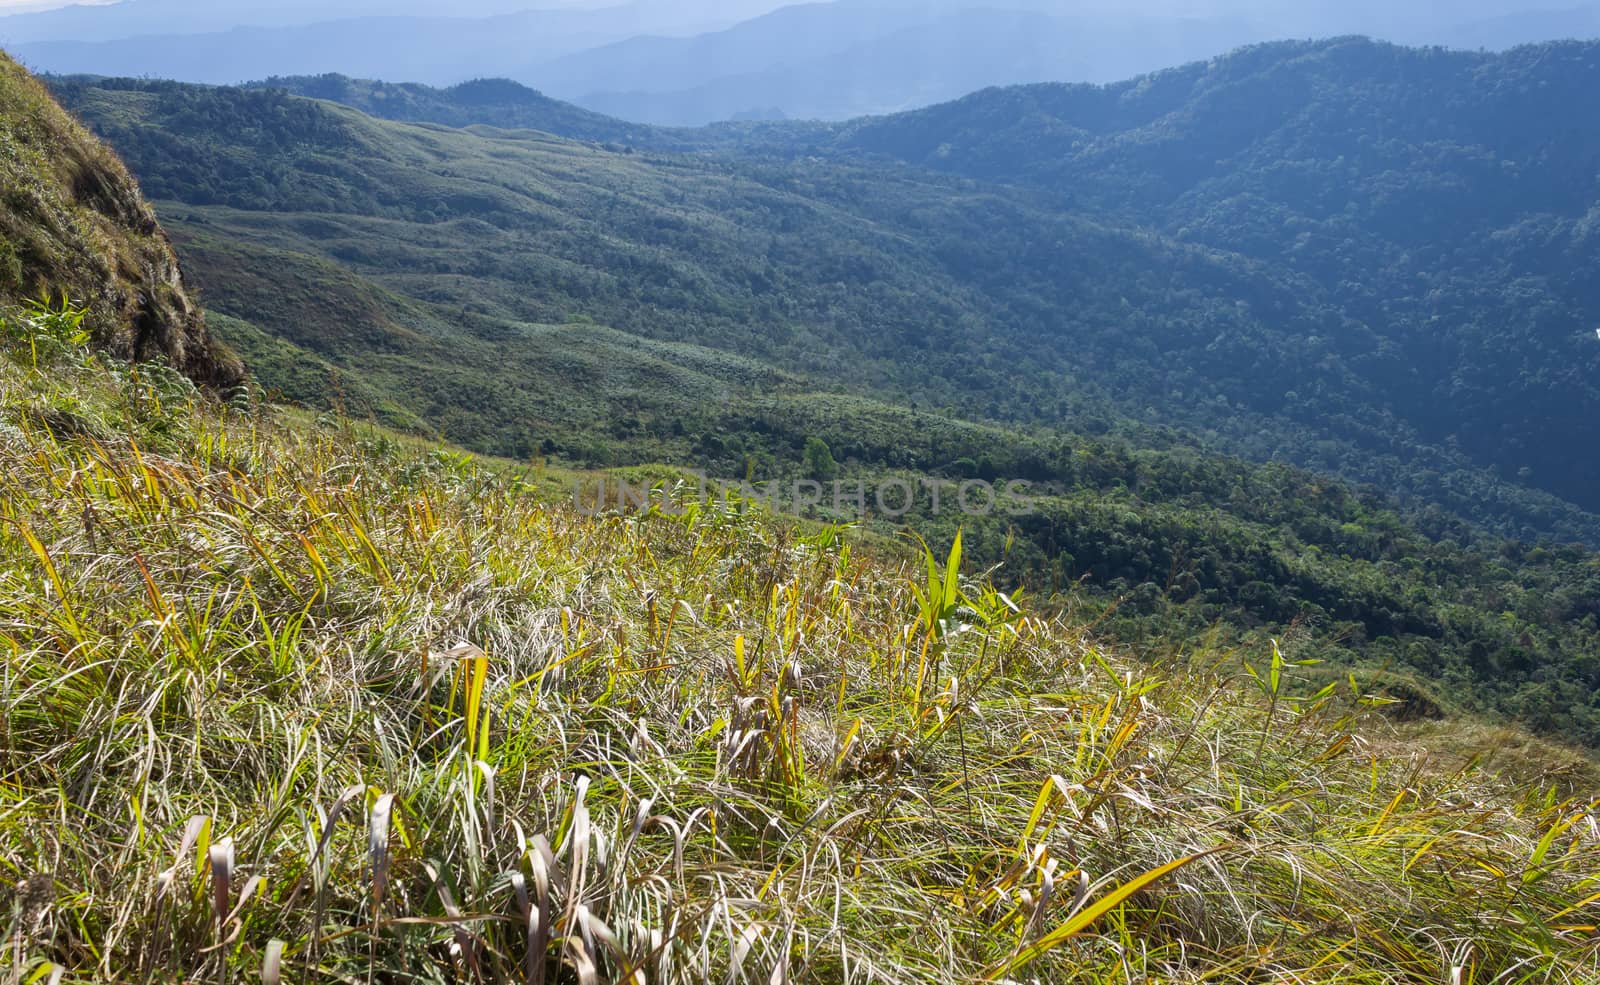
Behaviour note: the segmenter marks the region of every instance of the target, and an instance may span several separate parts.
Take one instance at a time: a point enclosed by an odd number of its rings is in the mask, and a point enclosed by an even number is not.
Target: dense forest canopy
[[[1314,426],[1334,401],[1366,418],[1387,414],[1428,444],[1449,444],[1499,474],[1594,510],[1600,506],[1600,459],[1573,451],[1600,443],[1600,133],[1588,108],[1600,86],[1600,44],[1571,42],[1520,48],[1501,55],[1406,49],[1353,39],[1332,42],[1270,45],[1110,87],[1048,85],[989,91],[930,110],[849,125],[819,141],[802,137],[789,152],[857,150],[968,177],[1026,184],[1058,197],[1064,207],[1132,222],[1183,242],[1222,250],[1264,266],[1275,279],[1300,286],[1306,304],[1327,314],[1322,328],[1279,333],[1284,343],[1217,334],[1207,349],[1249,362],[1256,386],[1239,386],[1228,397],[1275,416]],[[1331,368],[1341,377],[1327,389],[1294,370],[1299,359]]]

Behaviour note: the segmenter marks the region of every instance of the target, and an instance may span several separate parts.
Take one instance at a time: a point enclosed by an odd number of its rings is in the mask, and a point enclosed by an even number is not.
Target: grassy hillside
[[[1278,330],[1253,310],[1310,318],[1292,288],[1237,259],[1044,211],[1035,200],[943,179],[821,164],[745,170],[712,159],[609,152],[531,132],[460,131],[400,125],[272,92],[81,80],[62,85],[68,100],[139,163],[222,325],[268,385],[295,399],[435,435],[482,451],[589,466],[670,463],[755,482],[806,477],[805,447],[820,439],[843,466],[839,477],[875,493],[893,481],[1025,480],[1034,483],[1035,515],[970,520],[969,544],[977,563],[1011,562],[1004,579],[1049,593],[1081,584],[1104,627],[1127,641],[1214,639],[1250,647],[1291,637],[1302,655],[1420,678],[1429,706],[1511,715],[1535,727],[1600,745],[1600,668],[1596,668],[1596,562],[1585,551],[1512,545],[1482,531],[1583,533],[1597,521],[1572,507],[1464,468],[1462,457],[1387,434],[1388,456],[1360,457],[1354,447],[1284,430],[1233,402],[1159,399],[1140,409],[1148,388],[1219,386],[1209,363],[1164,376],[1149,369],[1167,353],[1157,339]],[[1141,422],[1183,416],[1192,425],[1260,426],[1250,440],[1297,448],[1334,470],[1351,461],[1409,500],[1215,453],[1232,442]],[[916,511],[904,519],[930,535],[950,536],[959,518]],[[1376,437],[1395,422],[1350,414],[1332,422]],[[1346,371],[1326,361],[1304,365],[1308,392]]]
[[[197,380],[230,387],[243,377],[237,360],[211,340],[198,307],[188,297],[175,254],[130,175],[114,154],[64,112],[41,84],[0,51],[0,233],[0,309],[63,292],[85,307],[83,327],[99,344],[127,358],[163,358]]]
[[[1297,668],[1263,645],[1237,655],[1201,650],[1137,661],[1095,643],[1078,623],[998,594],[964,565],[857,548],[832,529],[795,529],[736,512],[588,516],[544,503],[548,476],[500,469],[333,420],[321,427],[258,404],[223,405],[70,348],[36,369],[30,348],[9,342],[0,353],[0,605],[6,673],[0,680],[0,870],[15,889],[5,947],[24,981],[287,980],[756,982],[1072,981],[1385,983],[1596,980],[1594,774],[1587,764],[1510,732],[1411,722],[1350,680],[1302,697]]]

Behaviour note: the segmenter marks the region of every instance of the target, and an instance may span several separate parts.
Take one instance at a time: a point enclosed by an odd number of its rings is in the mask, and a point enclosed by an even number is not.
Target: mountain
[[[1242,47],[1279,39],[1362,34],[1410,45],[1502,50],[1524,44],[1571,37],[1600,38],[1600,5],[1532,11],[1514,0],[1462,4],[1306,3],[1116,4],[1013,0],[991,5],[950,0],[913,4],[888,0],[839,0],[788,7],[717,32],[686,38],[641,37],[532,64],[511,74],[559,97],[620,118],[674,127],[738,119],[843,119],[896,112],[950,100],[982,88],[1032,82],[1110,83]]]
[[[284,0],[268,3],[257,0],[229,0],[226,4],[201,0],[120,0],[110,3],[77,4],[40,12],[0,14],[0,43],[21,44],[40,42],[103,42],[177,35],[216,34],[242,28],[293,28],[357,18],[408,18],[439,17],[440,5],[434,0]],[[541,23],[549,30],[576,29],[577,34],[621,39],[639,33],[689,34],[718,29],[778,7],[779,0],[676,0],[672,3],[624,2],[561,3],[550,0],[460,0],[450,4],[449,17],[465,21],[533,12],[545,16]]]
[[[770,106],[789,118],[836,120],[919,107],[952,99],[985,86],[1065,79],[1104,83],[1214,54],[1264,37],[1245,23],[1228,20],[1153,19],[1123,14],[1065,17],[1033,12],[982,9],[909,17],[884,9],[847,17],[847,5],[831,4],[787,9],[718,34],[688,39],[638,39],[574,55],[525,70],[524,76],[589,108],[626,119],[673,126],[706,124]]]
[[[240,382],[243,370],[234,356],[211,339],[202,313],[190,295],[171,244],[125,168],[116,157],[57,106],[46,89],[2,53],[0,56],[0,197],[7,207],[0,214],[0,311],[32,300],[65,296],[85,309],[85,326],[100,346],[125,359],[162,359],[197,381],[226,388]]]
[[[378,77],[402,77],[410,81],[451,84],[485,74],[510,74],[531,57],[551,57],[625,37],[632,31],[632,18],[617,18],[585,11],[536,11],[481,18],[446,16],[378,16],[321,20],[311,24],[236,27],[221,33],[185,34],[167,33],[96,42],[65,40],[7,43],[12,53],[38,71],[138,76],[172,75],[171,65],[186,80],[214,83],[238,83],[274,75],[313,75],[332,72]],[[0,42],[5,42],[5,22],[0,19]]]
[[[1245,333],[1205,325],[1193,309],[1151,349],[1136,355],[1115,330],[1100,337],[1092,379],[1115,378],[1125,401],[1164,422],[1215,430],[1234,451],[1257,458],[1282,458],[1412,494],[1463,515],[1519,517],[1507,531],[1556,533],[1550,504],[1524,509],[1482,486],[1482,476],[1554,494],[1594,512],[1600,487],[1594,464],[1574,461],[1568,449],[1593,443],[1600,412],[1593,222],[1595,144],[1556,109],[1597,83],[1595,44],[1555,44],[1494,55],[1410,50],[1349,38],[1332,42],[1266,46],[1113,86],[1035,86],[985,92],[925,111],[834,126],[779,124],[671,132],[674,140],[773,164],[764,174],[790,188],[828,186],[810,175],[840,164],[868,172],[917,169],[1009,188],[1035,214],[1078,215],[1112,227],[1144,230],[1217,259],[1285,292],[1281,310],[1299,311],[1297,326],[1252,300]],[[1055,263],[1042,233],[1003,264],[970,256],[972,236],[948,244],[949,270],[969,280],[987,273],[992,297],[1051,296],[1049,278],[1022,290],[1014,276],[1023,266]],[[1062,323],[1079,300],[1058,292],[1038,317]],[[949,232],[930,222],[906,234],[937,243]],[[449,123],[489,120],[458,105]],[[1595,542],[1594,533],[1568,524],[1561,535]],[[905,223],[904,215],[879,208],[873,221]],[[871,194],[861,194],[850,207],[870,208]]]
[[[545,96],[536,90],[506,79],[481,79],[440,89],[414,83],[396,84],[330,74],[318,76],[272,77],[250,87],[281,90],[305,97],[335,102],[358,109],[369,116],[398,122],[433,123],[454,128],[485,126],[506,129],[537,130],[577,140],[674,151],[696,150],[702,146],[701,135],[628,122]]]
[[[1526,11],[1481,18],[1455,26],[1441,36],[1441,42],[1451,47],[1466,49],[1504,50],[1509,47],[1547,39],[1600,39],[1600,7],[1592,6]]]
[[[1594,510],[1600,509],[1600,463],[1570,453],[1600,441],[1600,230],[1593,204],[1600,196],[1600,139],[1563,112],[1600,86],[1600,45],[1569,43],[1523,48],[1501,55],[1405,50],[1358,39],[1327,43],[1275,45],[1105,88],[1046,86],[987,92],[926,111],[843,127],[829,145],[967,177],[1034,186],[1078,211],[1139,225],[1183,243],[1244,257],[1283,283],[1300,283],[1304,302],[1330,313],[1324,327],[1270,342],[1211,332],[1186,358],[1238,373],[1228,399],[1298,422],[1327,421],[1329,401],[1357,399],[1364,418],[1415,433],[1424,443],[1456,446],[1481,465]],[[1289,367],[1307,362],[1338,366],[1342,378],[1325,389]],[[814,134],[806,134],[790,151],[816,154]]]
[[[1216,2],[1205,4],[1147,2],[1136,6],[1057,0],[928,0],[841,0],[780,6],[773,0],[752,0],[738,5],[649,3],[526,10],[510,2],[480,2],[439,15],[437,6],[418,2],[381,7],[363,0],[316,6],[196,5],[190,0],[128,0],[112,5],[0,18],[0,41],[31,67],[49,73],[177,78],[230,85],[263,78],[333,74],[444,86],[486,77],[507,77],[588,109],[636,122],[681,126],[748,119],[843,119],[919,108],[991,86],[1036,82],[1108,83],[1275,39],[1360,33],[1408,44],[1504,49],[1526,42],[1600,34],[1600,4],[1532,11],[1516,0],[1455,4]]]
[[[839,129],[778,126],[723,128],[701,135],[717,151],[691,154],[577,143],[534,131],[392,123],[276,90],[203,88],[172,83],[57,79],[60,96],[133,161],[188,258],[227,339],[244,350],[264,383],[287,397],[501,454],[583,466],[689,465],[724,480],[799,480],[840,469],[872,500],[903,483],[1031,482],[1030,508],[955,516],[920,498],[899,523],[938,538],[961,524],[976,563],[1006,563],[1016,583],[1072,593],[1119,639],[1229,640],[1244,648],[1291,637],[1304,655],[1340,666],[1405,668],[1466,706],[1600,741],[1600,682],[1593,670],[1600,563],[1582,547],[1507,543],[1548,538],[1599,543],[1600,518],[1543,490],[1476,465],[1450,441],[1429,445],[1393,409],[1365,365],[1313,340],[1337,328],[1372,336],[1389,326],[1336,310],[1310,276],[1063,205],[1057,194],[853,157]],[[1343,409],[1317,418],[1257,397],[1268,385]],[[811,505],[818,518],[852,524],[865,519],[846,502]],[[781,138],[801,141],[793,161],[776,154]],[[431,95],[414,105],[460,108]],[[725,148],[742,133],[745,157]]]
[[[186,80],[213,83],[237,83],[279,75],[314,75],[332,72],[448,85],[487,75],[513,75],[531,60],[545,60],[653,31],[702,29],[736,19],[742,11],[765,9],[760,3],[715,10],[646,3],[595,8],[526,9],[526,4],[479,5],[479,9],[510,8],[491,15],[473,16],[472,7],[438,15],[438,4],[418,3],[413,14],[387,5],[361,16],[362,4],[261,8],[261,15],[221,5],[201,5],[215,16],[194,14],[189,0],[127,0],[117,5],[0,18],[0,41],[19,59],[40,72],[141,76],[177,75]],[[215,22],[225,17],[226,29],[198,28]]]
[[[319,3],[302,0],[268,3],[251,0],[233,0],[227,3],[210,3],[197,0],[123,0],[119,2],[72,4],[49,10],[0,15],[0,41],[11,44],[51,41],[99,42],[166,35],[215,33],[242,27],[286,27],[339,18],[401,14],[423,14],[436,5],[420,2],[387,3],[374,0],[337,0]],[[530,4],[516,0],[507,3],[479,0],[470,4],[477,12],[473,15],[462,12],[462,16],[488,16],[528,9]]]

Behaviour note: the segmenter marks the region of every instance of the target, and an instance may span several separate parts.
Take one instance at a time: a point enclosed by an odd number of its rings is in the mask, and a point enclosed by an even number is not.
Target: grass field
[[[1593,771],[1582,757],[1471,723],[1407,723],[1350,679],[1313,694],[1273,645],[1238,654],[1199,647],[1139,661],[1097,643],[1072,614],[1006,597],[961,563],[959,540],[906,552],[859,545],[848,531],[791,525],[744,510],[589,516],[551,503],[551,480],[329,417],[290,416],[247,398],[219,405],[160,368],[131,368],[86,355],[49,315],[8,321],[0,381],[0,883],[9,886],[6,981],[119,982],[730,982],[1589,983],[1600,979],[1600,842]]]

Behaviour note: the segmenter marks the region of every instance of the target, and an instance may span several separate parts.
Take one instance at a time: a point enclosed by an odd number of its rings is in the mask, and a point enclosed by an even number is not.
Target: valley
[[[1595,379],[1566,334],[1586,296],[1574,285],[1510,268],[1493,275],[1466,254],[1420,308],[1397,234],[1371,217],[1296,218],[1306,250],[1281,250],[1227,214],[1229,175],[1159,195],[1125,164],[1097,163],[1095,147],[1222,139],[1201,113],[1228,114],[1257,97],[1258,79],[1355,71],[1351,60],[1432,57],[1364,43],[1244,51],[1223,64],[1177,70],[1136,86],[1148,109],[1109,89],[1012,90],[915,115],[838,127],[748,124],[685,132],[606,122],[509,84],[443,91],[326,79],[286,84],[406,117],[392,122],[273,89],[215,89],[168,83],[56,80],[56,91],[127,158],[157,201],[226,337],[245,354],[271,392],[493,454],[597,469],[666,464],[729,480],[803,478],[805,446],[819,439],[865,488],[922,476],[1029,480],[1044,499],[1027,519],[911,515],[913,529],[947,538],[964,525],[972,558],[1045,595],[1072,592],[1123,641],[1191,642],[1221,635],[1244,648],[1294,636],[1306,659],[1386,670],[1422,684],[1438,705],[1511,715],[1554,734],[1598,736],[1594,560],[1579,544],[1600,542],[1585,458],[1557,458],[1594,427]],[[1077,122],[1078,161],[1047,139],[1011,149],[1003,172],[963,158],[918,159],[907,133],[1006,133],[996,101],[1048,97]],[[1492,293],[1548,296],[1488,337],[1437,314],[1453,308],[1489,318]],[[1231,158],[1248,171],[1304,123],[1302,114],[1232,136]],[[1323,183],[1352,202],[1371,197],[1337,185],[1395,173],[1382,161]],[[1470,348],[1527,337],[1518,363]],[[817,518],[894,532],[883,517],[822,513]],[[1520,394],[1558,377],[1572,385],[1540,389],[1541,415]],[[1196,233],[1201,197],[1215,201],[1209,234]],[[1062,161],[1067,174],[1034,173],[1026,161]],[[1277,209],[1311,208],[1287,185]],[[1095,102],[1115,98],[1127,118],[1106,118]],[[982,125],[944,119],[983,112]]]
[[[1046,0],[1006,12],[857,0],[772,11],[764,0],[517,8],[510,0],[207,6],[184,0],[127,0],[0,18],[36,52],[79,58],[92,74],[44,76],[0,53],[0,892],[0,985],[125,981],[905,985],[927,981],[1182,985],[1587,985],[1600,980],[1600,464],[1600,142],[1586,109],[1600,81],[1600,41],[1457,52],[1337,36],[1216,52],[1236,21],[1267,30],[1254,0],[1195,5],[1148,2],[1141,27],[1107,7],[1093,59],[1109,82],[979,87],[993,58],[1052,79],[1077,42]],[[1285,24],[1374,23],[1503,41],[1588,17],[1587,7],[1502,21],[1509,0],[1410,11],[1359,1],[1303,4]],[[457,59],[499,65],[533,27],[583,106],[502,77],[460,81]],[[165,74],[262,72],[238,87],[116,76],[163,52],[197,52]],[[320,58],[379,69],[423,46],[407,82],[316,73]],[[1170,68],[1114,82],[1129,52]],[[768,97],[826,119],[794,122]]]

